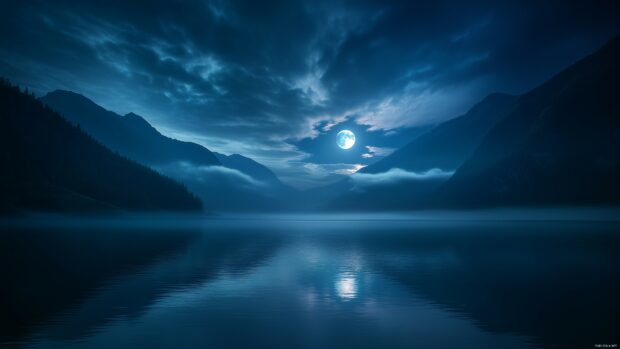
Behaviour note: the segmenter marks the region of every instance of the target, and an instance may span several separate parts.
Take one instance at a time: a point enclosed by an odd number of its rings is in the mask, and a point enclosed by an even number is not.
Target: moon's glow
[[[354,145],[356,140],[355,137],[354,133],[348,130],[343,130],[337,133],[337,144],[340,148],[345,149],[350,149]]]
[[[336,286],[337,293],[341,298],[346,299],[352,299],[356,297],[358,292],[357,281],[354,276],[349,274],[345,274],[340,277],[337,281]]]

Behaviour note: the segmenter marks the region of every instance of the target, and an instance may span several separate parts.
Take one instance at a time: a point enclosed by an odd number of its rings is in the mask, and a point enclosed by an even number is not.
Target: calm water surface
[[[315,216],[306,218],[188,219],[155,220],[148,222],[82,222],[44,227],[5,226],[1,231],[2,293],[2,347],[39,348],[514,348],[534,347],[591,348],[596,344],[618,344],[620,324],[620,222],[555,221],[512,221],[373,219],[321,219]]]

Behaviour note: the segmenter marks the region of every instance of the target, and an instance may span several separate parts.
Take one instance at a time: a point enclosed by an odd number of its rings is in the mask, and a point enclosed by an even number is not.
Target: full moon
[[[352,132],[348,130],[343,130],[337,133],[337,144],[340,148],[345,149],[350,149],[354,145],[356,140],[355,138],[355,134]]]

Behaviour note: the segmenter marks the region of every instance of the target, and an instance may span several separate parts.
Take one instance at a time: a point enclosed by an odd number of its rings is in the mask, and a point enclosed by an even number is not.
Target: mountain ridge
[[[148,166],[163,174],[182,182],[201,199],[207,208],[214,211],[223,210],[227,211],[270,210],[286,206],[282,203],[284,196],[294,193],[294,189],[282,183],[274,173],[265,166],[251,159],[238,154],[228,155],[213,152],[199,144],[172,139],[162,134],[143,117],[135,113],[128,113],[123,116],[106,110],[88,98],[76,93],[57,90],[49,93],[40,100],[58,111],[73,124],[78,125],[98,141],[125,156]]]
[[[440,190],[438,202],[443,206],[536,205],[563,204],[620,204],[620,186],[616,180],[620,175],[620,69],[617,63],[620,59],[620,36],[616,36],[596,52],[585,57],[520,97],[514,109],[491,130],[472,155]]]
[[[201,165],[218,165],[220,161],[206,148],[194,143],[177,140],[163,135],[142,117],[134,113],[129,113],[123,116],[107,110],[83,95],[74,92],[62,90],[55,90],[40,98],[45,104],[58,111],[71,122],[78,125],[93,137],[112,149],[136,161],[149,165],[158,165],[172,161],[186,161]]]
[[[112,152],[31,95],[26,94],[3,79],[0,83],[0,123],[0,142],[1,154],[5,169],[0,175],[3,199],[0,203],[1,211],[19,211],[23,210],[75,212],[94,211],[199,211],[202,207],[200,201],[186,190],[184,186],[146,167]]]
[[[465,113],[438,125],[397,150],[383,159],[360,170],[355,174],[335,184],[308,192],[314,197],[327,201],[322,205],[331,210],[392,210],[408,209],[420,206],[449,178],[445,174],[451,172],[461,165],[474,150],[477,144],[494,124],[503,117],[516,101],[517,96],[499,93],[491,93],[473,106]],[[404,171],[400,179],[390,185],[389,178],[396,169]],[[359,182],[368,177],[377,179],[369,185]],[[439,176],[425,178],[426,173],[431,173],[439,171]]]
[[[511,107],[516,100],[517,96],[499,93],[491,93],[473,106],[464,114],[451,119],[435,127],[394,152],[383,159],[360,170],[359,173],[376,173],[385,172],[393,168],[399,168],[405,170],[418,172],[436,168],[450,171],[454,170],[464,162],[487,132]]]

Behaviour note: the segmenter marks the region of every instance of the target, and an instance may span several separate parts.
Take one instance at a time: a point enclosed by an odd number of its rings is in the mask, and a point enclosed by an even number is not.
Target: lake
[[[618,345],[620,335],[620,222],[587,215],[511,214],[501,212],[488,216],[444,214],[239,216],[210,218],[183,216],[75,219],[43,217],[3,222],[0,232],[0,260],[2,267],[2,324],[0,346],[26,348],[592,348],[599,344]]]

